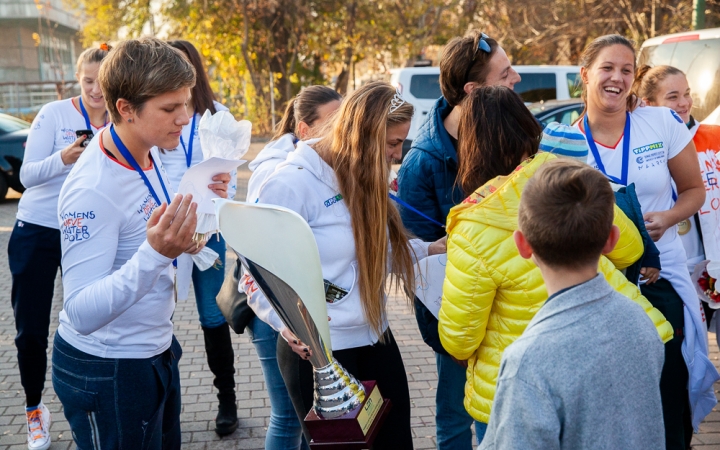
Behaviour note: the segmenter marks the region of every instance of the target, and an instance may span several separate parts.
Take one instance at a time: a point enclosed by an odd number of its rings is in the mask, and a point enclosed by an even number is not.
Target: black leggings
[[[359,381],[368,381],[375,380],[383,397],[392,400],[392,407],[373,445],[373,450],[391,449],[398,450],[413,449],[410,421],[410,401],[407,377],[399,349],[389,327],[385,334],[385,343],[335,351],[333,355],[342,366]],[[279,336],[277,351],[278,363],[296,412],[302,424],[307,440],[311,441],[303,422],[313,403],[313,387],[314,383],[311,364],[307,361],[300,359],[283,339]]]
[[[59,230],[17,220],[11,235],[8,246],[9,265],[12,277],[11,302],[15,319],[16,335],[15,339],[21,383],[25,392],[27,406],[35,406],[40,403],[44,387],[47,368],[47,357],[48,339],[56,275],[61,263],[61,236]]]
[[[684,337],[684,305],[681,299],[669,281],[661,278],[656,283],[641,286],[641,292],[649,300],[651,304],[661,312],[672,326],[674,331],[674,337],[665,344],[665,359],[661,375],[660,388],[665,430],[666,446],[667,450],[685,450],[689,448],[692,437],[692,428],[687,386],[688,382],[688,373],[686,364],[681,351],[682,344]]]

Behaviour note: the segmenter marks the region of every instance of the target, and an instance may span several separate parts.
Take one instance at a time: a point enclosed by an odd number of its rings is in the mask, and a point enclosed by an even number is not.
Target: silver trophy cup
[[[312,352],[309,360],[314,369],[314,410],[318,417],[325,419],[337,418],[359,409],[366,397],[365,388],[332,357],[323,282],[318,249],[309,226],[302,217],[290,210],[276,206],[235,202],[226,200],[215,200],[220,230],[229,246],[233,248],[245,270],[253,277],[259,289],[270,303],[282,321]]]

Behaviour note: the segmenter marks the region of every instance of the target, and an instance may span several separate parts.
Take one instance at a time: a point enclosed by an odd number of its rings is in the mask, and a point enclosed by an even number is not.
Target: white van
[[[563,100],[580,97],[581,89],[579,66],[561,66],[542,65],[538,66],[512,66],[521,75],[521,81],[515,85],[514,89],[523,99],[528,104],[552,99]],[[391,77],[390,81],[401,93],[404,99],[415,106],[415,112],[408,137],[403,146],[405,152],[409,149],[412,141],[427,118],[430,110],[441,95],[439,84],[439,67],[411,67],[391,70]]]
[[[720,106],[720,28],[698,30],[655,37],[647,40],[642,44],[638,64],[651,66],[666,65],[673,66],[683,71],[687,76],[693,100],[692,116],[701,121],[707,119],[716,120],[717,113],[709,117],[714,110]]]

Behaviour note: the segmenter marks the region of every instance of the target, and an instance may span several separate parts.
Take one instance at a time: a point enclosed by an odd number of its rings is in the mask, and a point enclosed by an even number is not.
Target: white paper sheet
[[[414,265],[415,275],[415,295],[429,310],[438,319],[442,298],[443,285],[445,277],[445,271],[447,263],[447,253],[434,255],[424,258]]]
[[[197,214],[215,214],[215,207],[211,200],[218,196],[207,186],[216,182],[211,179],[218,174],[231,172],[247,161],[245,160],[224,159],[222,158],[212,157],[188,169],[183,176],[177,191],[181,195],[193,194],[193,201],[198,204]]]

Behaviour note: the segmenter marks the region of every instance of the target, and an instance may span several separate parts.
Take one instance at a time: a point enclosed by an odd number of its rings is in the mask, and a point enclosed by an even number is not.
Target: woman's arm
[[[646,228],[654,241],[658,241],[663,235],[667,229],[692,216],[698,211],[705,201],[705,191],[700,172],[695,146],[692,140],[681,152],[668,161],[668,168],[677,188],[677,200],[675,204],[670,210],[658,212],[651,212],[644,214],[644,219],[647,223]]]
[[[438,325],[439,335],[443,348],[451,355],[459,360],[465,360],[474,354],[485,336],[490,313],[496,292],[496,286],[483,260],[468,240],[459,233],[451,233],[448,238],[448,258]]]
[[[73,164],[84,148],[79,145],[85,138],[77,139],[62,151],[53,153],[55,142],[55,135],[58,126],[55,115],[44,107],[38,114],[33,122],[27,141],[23,162],[20,171],[20,178],[22,185],[28,188],[43,184],[55,177],[67,174],[71,167],[68,162],[63,160],[63,154],[71,153],[74,157]]]
[[[178,195],[170,205],[158,207],[148,221],[148,237],[140,246],[134,255],[117,270],[112,272],[114,262],[117,251],[123,213],[115,208],[109,198],[92,189],[77,189],[69,191],[60,198],[59,209],[61,224],[63,283],[65,295],[63,308],[75,331],[83,335],[88,335],[107,325],[151,291],[162,273],[169,270],[173,259],[185,250],[195,229],[196,219],[195,208],[190,206],[189,198],[183,199]],[[186,220],[176,220],[171,224],[172,217],[186,217]],[[168,302],[173,297],[169,291]]]
[[[238,289],[247,295],[248,304],[258,318],[272,327],[276,331],[281,333],[286,327],[263,293],[259,289],[254,279],[244,271],[239,281]]]

